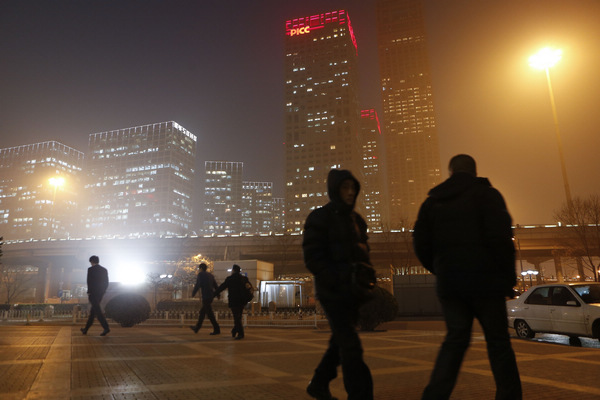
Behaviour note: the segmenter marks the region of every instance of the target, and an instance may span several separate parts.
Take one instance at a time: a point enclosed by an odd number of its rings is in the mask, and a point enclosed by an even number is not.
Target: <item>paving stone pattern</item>
[[[309,400],[305,387],[328,342],[329,336],[327,329],[296,328],[247,328],[245,340],[234,341],[230,335],[208,336],[209,330],[202,330],[196,335],[186,327],[164,326],[141,326],[122,328],[113,324],[109,336],[102,337],[92,330],[84,337],[77,326],[41,323],[30,326],[0,324],[0,400],[28,399],[121,400],[184,400],[195,399],[218,400]],[[375,387],[375,400],[419,399],[428,379],[440,344],[445,334],[443,322],[414,321],[389,323],[377,332],[361,333],[367,363],[372,371]],[[560,345],[515,339],[513,343],[523,383],[525,399],[600,399],[600,349]],[[476,330],[460,374],[452,399],[493,399],[495,387],[488,362],[485,342],[480,332]],[[341,376],[331,384],[332,393],[340,399],[346,399]]]

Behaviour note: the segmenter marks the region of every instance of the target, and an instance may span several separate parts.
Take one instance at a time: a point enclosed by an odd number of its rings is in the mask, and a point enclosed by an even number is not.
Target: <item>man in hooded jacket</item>
[[[515,261],[515,251],[512,239],[511,219],[502,195],[492,187],[488,179],[477,177],[475,160],[470,156],[462,154],[451,158],[449,165],[450,178],[432,189],[420,209],[413,233],[413,242],[416,254],[423,266],[436,275],[438,297],[441,303],[447,327],[447,334],[439,352],[429,383],[423,394],[423,399],[448,399],[455,385],[464,355],[470,343],[473,320],[477,318],[482,326],[487,344],[488,355],[497,388],[496,399],[513,400],[522,398],[521,382],[508,330],[505,298],[514,296],[513,288],[516,284]]]
[[[337,376],[337,366],[341,364],[343,373],[344,384],[349,400],[373,400],[373,385],[370,370],[363,360],[363,351],[360,339],[355,329],[359,307],[364,300],[356,296],[351,289],[351,276],[353,265],[360,263],[370,264],[366,221],[353,209],[360,189],[359,181],[347,170],[332,169],[328,175],[327,182],[329,203],[311,212],[307,218],[304,228],[303,245],[304,258],[306,266],[314,276],[316,294],[327,316],[332,332],[328,348],[317,367],[307,389],[308,394],[319,400],[333,400],[328,384]]]

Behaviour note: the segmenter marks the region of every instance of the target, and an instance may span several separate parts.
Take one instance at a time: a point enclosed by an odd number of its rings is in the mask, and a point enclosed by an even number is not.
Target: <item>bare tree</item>
[[[581,279],[585,279],[582,273],[585,270],[591,270],[591,275],[594,277],[595,281],[599,281],[599,276],[600,260],[595,264],[594,259],[600,256],[600,197],[597,193],[585,198],[575,197],[570,205],[565,203],[555,214],[556,219],[567,226],[568,231],[571,235],[570,245],[574,254],[582,258],[581,269],[580,273]]]
[[[146,281],[150,287],[153,291],[154,295],[154,309],[157,305],[157,298],[159,289],[165,287],[168,283],[163,276],[157,273],[148,273],[146,276]]]
[[[0,237],[0,283],[4,292],[5,304],[11,304],[24,293],[31,289],[31,284],[36,277],[37,271],[27,266],[17,265],[6,265],[1,262],[2,253],[3,237]]]

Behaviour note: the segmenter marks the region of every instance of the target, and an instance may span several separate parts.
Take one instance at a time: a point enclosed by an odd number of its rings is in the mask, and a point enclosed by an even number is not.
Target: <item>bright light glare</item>
[[[49,184],[55,187],[61,187],[63,186],[65,182],[65,179],[66,178],[58,176],[60,177],[53,177],[48,180]]]
[[[529,59],[529,65],[535,68],[543,70],[553,67],[562,57],[562,50],[558,49],[552,49],[548,47],[542,49],[537,53],[533,55]]]
[[[145,275],[140,267],[131,264],[127,264],[118,267],[116,272],[114,274],[115,276],[113,280],[116,282],[119,282],[126,285],[136,285],[144,283],[146,279],[146,275]]]

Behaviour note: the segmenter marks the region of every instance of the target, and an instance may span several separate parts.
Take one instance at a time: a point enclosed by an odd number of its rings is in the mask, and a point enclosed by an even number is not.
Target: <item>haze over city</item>
[[[0,3],[0,135],[2,148],[54,139],[86,153],[89,134],[174,119],[198,137],[198,173],[206,160],[244,161],[247,179],[275,182],[275,195],[283,194],[283,40],[286,19],[339,9],[347,9],[357,38],[361,85],[361,107],[381,110],[374,0],[285,2],[269,0],[251,2],[229,1],[11,1]],[[479,175],[488,177],[505,196],[515,224],[554,223],[553,213],[565,200],[546,75],[528,66],[528,57],[546,45],[563,49],[563,59],[550,71],[565,154],[566,167],[573,197],[600,192],[597,162],[599,115],[595,109],[600,87],[600,26],[600,3],[594,0],[576,1],[435,1],[424,1],[442,167],[456,153],[469,153],[479,161]]]

